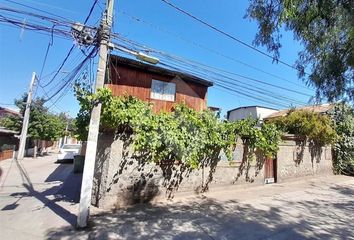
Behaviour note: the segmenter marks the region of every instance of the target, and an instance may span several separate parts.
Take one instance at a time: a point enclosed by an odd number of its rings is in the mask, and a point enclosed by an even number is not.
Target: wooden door
[[[265,181],[264,179],[265,184],[275,183],[276,181],[276,159],[271,158],[267,158],[265,161],[264,170],[265,168]]]

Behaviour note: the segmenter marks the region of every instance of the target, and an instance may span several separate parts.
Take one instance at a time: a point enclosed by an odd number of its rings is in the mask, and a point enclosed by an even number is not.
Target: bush
[[[3,144],[0,148],[0,151],[11,150],[13,150],[15,146],[15,145],[4,144],[4,146]]]
[[[308,140],[318,146],[323,146],[329,144],[333,144],[336,139],[336,133],[333,127],[333,124],[330,118],[327,116],[312,112],[313,111],[299,110],[291,110],[287,116],[273,119],[268,122],[273,123],[277,126],[283,131],[292,134],[307,136]]]
[[[256,121],[250,119],[234,122],[221,121],[213,113],[208,110],[199,112],[189,108],[183,104],[175,105],[173,112],[165,112],[158,114],[154,114],[150,104],[131,96],[112,96],[110,89],[100,89],[97,94],[93,94],[81,89],[77,89],[77,95],[81,108],[76,123],[81,124],[75,128],[79,130],[77,135],[83,137],[87,136],[87,130],[89,115],[93,105],[98,102],[102,103],[101,122],[101,128],[106,129],[111,129],[122,132],[133,134],[133,144],[135,151],[142,153],[147,160],[158,162],[164,160],[179,161],[193,168],[197,168],[202,163],[219,157],[219,152],[224,151],[230,161],[232,158],[232,151],[238,137],[245,139],[252,150],[259,150],[266,156],[274,155],[278,148],[278,143],[280,139],[280,132],[276,129],[275,125],[265,125],[260,129],[256,127]]]
[[[334,153],[334,169],[336,173],[354,175],[354,113],[353,108],[347,105],[341,103],[336,105],[331,113],[332,118],[334,123],[334,127],[337,133],[338,137],[336,142],[333,147]]]

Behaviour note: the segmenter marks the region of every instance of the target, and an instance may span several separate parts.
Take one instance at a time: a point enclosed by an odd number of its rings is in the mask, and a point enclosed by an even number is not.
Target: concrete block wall
[[[172,198],[177,195],[190,195],[208,190],[211,191],[219,187],[224,187],[233,188],[237,185],[244,184],[264,184],[264,162],[262,158],[256,158],[252,160],[246,160],[244,154],[245,148],[241,141],[237,142],[232,163],[228,161],[221,155],[220,159],[199,169],[193,170],[188,169],[181,165],[177,165],[173,163],[163,162],[159,164],[146,162],[141,156],[135,156],[132,150],[129,140],[123,136],[110,133],[104,133],[99,136],[98,149],[92,201],[92,204],[105,209],[124,206],[139,203],[148,202],[152,200]],[[319,174],[327,174],[331,172],[331,155],[327,148],[323,148],[320,156],[315,157],[309,150],[309,146],[305,146],[301,161],[293,162],[294,151],[298,151],[298,142],[291,140],[287,140],[282,143],[277,156],[278,172],[278,181],[284,181],[291,178]]]
[[[284,181],[288,179],[292,179],[300,177],[318,175],[333,174],[332,165],[332,155],[331,146],[319,147],[313,146],[304,140],[298,137],[292,135],[288,135],[283,137],[283,142],[280,144],[278,153],[277,154],[277,176],[278,182]]]

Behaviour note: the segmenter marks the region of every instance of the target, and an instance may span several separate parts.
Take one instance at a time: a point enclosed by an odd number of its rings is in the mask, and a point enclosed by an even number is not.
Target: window
[[[155,80],[152,80],[151,91],[151,98],[154,99],[169,101],[175,101],[176,85],[175,83],[172,83]]]

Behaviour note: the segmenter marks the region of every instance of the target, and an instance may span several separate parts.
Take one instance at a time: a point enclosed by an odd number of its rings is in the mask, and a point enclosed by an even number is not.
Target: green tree
[[[328,116],[318,114],[311,111],[301,110],[291,110],[287,116],[282,117],[270,120],[269,123],[274,123],[280,129],[284,132],[297,135],[306,136],[308,140],[318,146],[323,146],[329,144],[333,144],[336,139],[336,133],[331,120]]]
[[[275,59],[279,58],[279,50],[281,47],[281,30],[285,29],[293,32],[296,40],[300,41],[304,47],[303,51],[299,52],[299,57],[296,64],[300,77],[309,81],[307,82],[316,88],[316,96],[318,100],[326,98],[330,101],[341,99],[352,101],[354,100],[354,90],[353,86],[354,80],[354,4],[352,0],[252,0],[245,16],[258,22],[258,31],[253,44],[266,46],[269,52],[274,54]],[[308,80],[305,70],[310,69]]]
[[[336,142],[333,147],[334,153],[334,169],[337,173],[354,175],[354,110],[349,106],[345,104],[341,103],[336,105],[331,114],[332,118],[334,122],[334,127],[337,133],[338,137]]]
[[[37,98],[32,101],[29,121],[28,136],[35,140],[54,140],[64,135],[65,131],[66,123],[63,119],[58,116],[51,113],[48,110],[44,105],[45,101],[41,98]],[[16,106],[20,109],[21,117],[17,116],[9,116],[3,119],[0,124],[5,127],[16,131],[21,132],[22,126],[22,122],[25,110],[26,104],[27,96],[26,94],[20,99],[16,99],[15,102]]]

